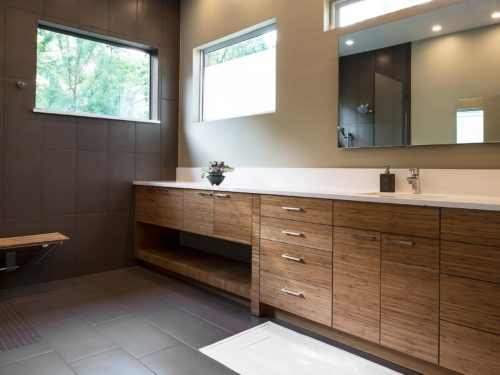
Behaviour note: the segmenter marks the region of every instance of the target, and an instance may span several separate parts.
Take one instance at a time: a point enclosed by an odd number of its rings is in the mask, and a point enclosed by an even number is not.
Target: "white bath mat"
[[[392,375],[400,373],[345,351],[270,322],[261,325],[200,349],[202,353],[212,358],[241,375],[363,375]]]

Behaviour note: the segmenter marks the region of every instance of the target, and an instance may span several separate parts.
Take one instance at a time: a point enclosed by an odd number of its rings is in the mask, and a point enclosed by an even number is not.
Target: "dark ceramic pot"
[[[225,178],[225,176],[221,174],[209,174],[208,173],[207,178],[211,184],[212,185],[220,185]]]

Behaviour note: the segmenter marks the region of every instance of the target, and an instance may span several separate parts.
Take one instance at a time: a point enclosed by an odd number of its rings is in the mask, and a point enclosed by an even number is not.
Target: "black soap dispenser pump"
[[[390,167],[391,166],[388,165],[384,166],[385,170],[384,174],[380,174],[380,192],[395,192],[395,174],[391,173],[390,172]]]

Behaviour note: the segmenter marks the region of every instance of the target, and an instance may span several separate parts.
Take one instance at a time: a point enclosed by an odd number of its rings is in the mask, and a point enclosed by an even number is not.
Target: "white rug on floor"
[[[241,375],[336,375],[392,375],[400,373],[340,349],[298,333],[268,321],[261,325],[200,349],[202,353],[212,358]]]

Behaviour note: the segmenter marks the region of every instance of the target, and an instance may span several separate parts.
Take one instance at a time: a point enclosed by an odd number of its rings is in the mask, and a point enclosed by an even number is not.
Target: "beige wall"
[[[500,168],[500,145],[485,145],[441,146],[348,150],[338,150],[336,129],[338,120],[338,42],[339,31],[335,30],[324,32],[324,0],[254,0],[250,1],[232,0],[183,0],[181,14],[180,117],[179,140],[179,167],[195,167],[204,165],[209,159],[221,159],[238,167],[379,167],[387,163],[397,167],[419,166],[425,168]],[[204,44],[276,17],[278,33],[277,64],[277,113],[200,124],[194,121],[197,103],[193,89],[193,49]],[[369,21],[365,25],[371,26],[399,17],[415,13],[415,10],[407,10],[397,15],[392,15]],[[444,0],[430,3],[419,9],[428,9],[459,1]],[[341,32],[355,31],[360,26],[354,26]]]
[[[492,26],[430,39],[418,42],[412,44],[412,144],[443,144],[456,142],[456,117],[457,99],[485,97],[494,97],[500,93],[500,52],[497,47],[500,41],[500,25]],[[486,140],[493,140],[492,136],[495,131],[493,123],[496,107],[493,105],[485,111],[485,132]]]

